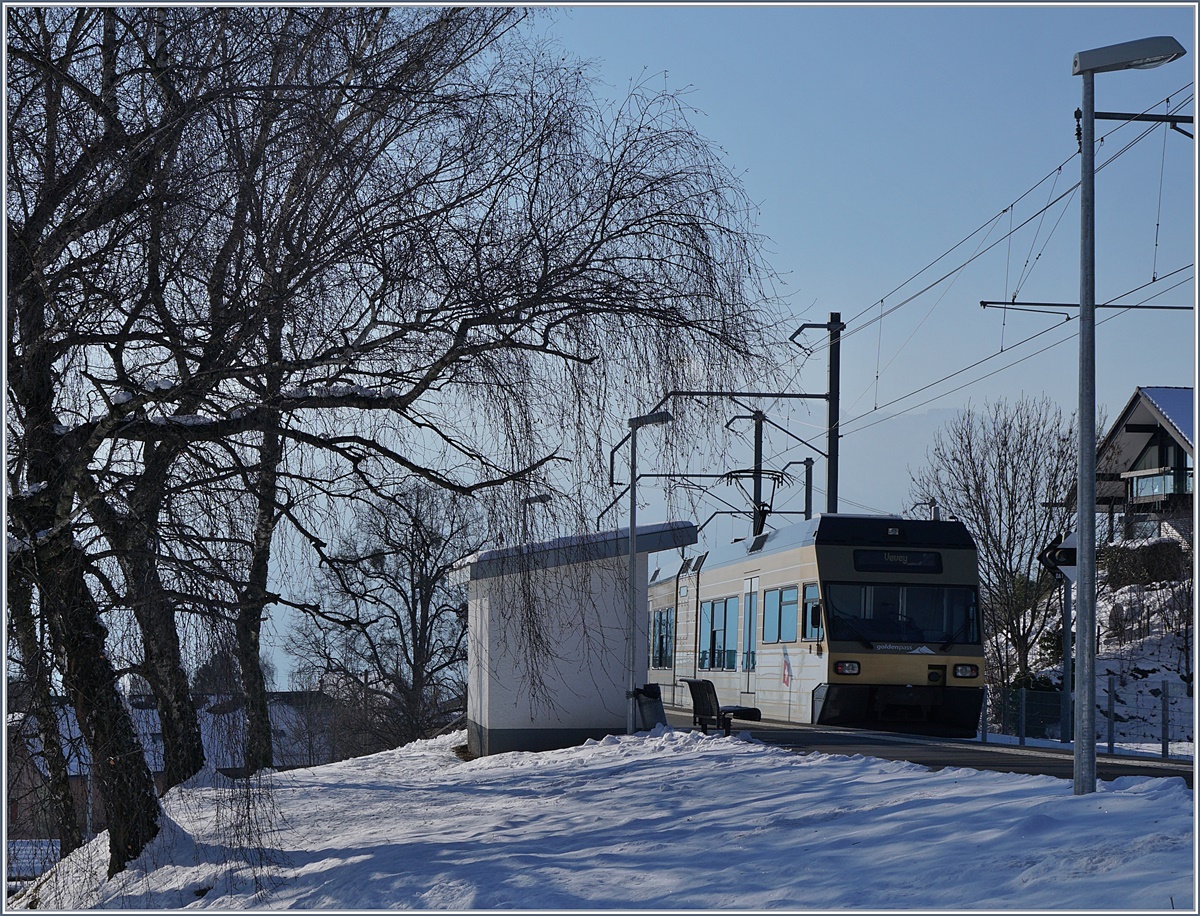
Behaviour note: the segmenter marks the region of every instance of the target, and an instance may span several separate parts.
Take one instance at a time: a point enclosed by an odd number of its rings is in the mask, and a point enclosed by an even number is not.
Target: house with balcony
[[[1192,387],[1138,387],[1097,448],[1097,506],[1109,514],[1108,540],[1114,540],[1118,532],[1123,539],[1170,537],[1192,543],[1193,522],[1194,404]]]

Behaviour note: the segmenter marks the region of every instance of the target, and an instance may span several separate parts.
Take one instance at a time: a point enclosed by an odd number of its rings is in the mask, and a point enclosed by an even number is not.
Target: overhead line
[[[986,374],[891,415],[879,419],[842,434],[843,438],[905,414],[963,389],[1028,360],[1078,336],[1077,331],[1069,335],[1015,361],[1000,367]],[[897,403],[979,365],[993,358],[1025,344],[1050,330],[1062,327],[1061,322],[1020,342],[1008,350],[995,353],[938,381],[909,393],[889,403]],[[1137,309],[1139,305],[1129,305],[1117,312],[1097,322],[1098,326]],[[1163,292],[1179,287],[1194,278],[1184,278]],[[846,422],[855,422],[869,415],[868,413]],[[1071,317],[1068,321],[1077,319]]]
[[[1073,185],[990,245],[979,251],[955,268],[891,308],[870,319],[860,326],[844,331],[842,336],[843,340],[871,326],[943,282],[1020,230],[1064,199],[1072,195],[1078,190],[1080,182],[1076,181]],[[848,321],[849,325],[886,300],[992,223],[996,221],[1079,154],[1076,152],[1037,183],[1017,198],[1009,205],[922,269],[888,293],[881,299],[873,302]],[[1152,134],[1159,125],[1153,123],[1098,166],[1095,171],[1100,171],[1121,157],[1134,146]],[[1101,137],[1100,141],[1132,122],[1132,119],[1119,125],[1107,134]],[[816,353],[822,348],[817,346],[810,353]]]

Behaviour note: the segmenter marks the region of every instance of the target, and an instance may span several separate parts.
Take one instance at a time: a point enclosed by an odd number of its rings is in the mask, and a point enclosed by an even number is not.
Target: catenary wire
[[[963,389],[993,376],[1005,370],[1013,367],[1074,338],[1078,336],[1077,331],[1069,335],[1019,359],[954,388],[893,414],[866,424],[843,434],[843,438],[865,430],[870,427],[905,414]],[[1096,322],[1097,327],[1114,319],[1131,311],[1135,311],[1141,302],[1122,309],[1107,317]],[[1194,278],[1188,277],[1160,292],[1166,292],[1192,281]],[[1073,321],[1078,319],[1073,318],[1068,320]],[[1059,328],[1062,324],[1053,326]],[[1158,295],[1162,293],[1154,293]]]

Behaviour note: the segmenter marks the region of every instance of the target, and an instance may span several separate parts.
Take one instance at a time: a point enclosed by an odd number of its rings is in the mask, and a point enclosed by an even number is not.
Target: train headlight
[[[972,664],[961,664],[954,666],[953,672],[955,677],[964,678],[973,678],[979,676],[979,669],[978,665]]]
[[[856,661],[837,661],[834,666],[834,672],[839,675],[858,675],[860,672],[860,663]]]

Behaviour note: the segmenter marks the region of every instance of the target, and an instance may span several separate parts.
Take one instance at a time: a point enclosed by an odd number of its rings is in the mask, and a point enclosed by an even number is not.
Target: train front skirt
[[[940,734],[962,737],[974,737],[978,728],[984,696],[983,688],[967,687],[943,687],[919,685],[831,684],[819,684],[813,691],[813,720],[814,724],[876,727],[881,729]]]

